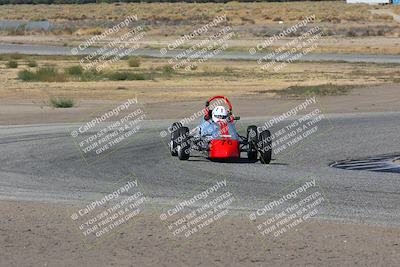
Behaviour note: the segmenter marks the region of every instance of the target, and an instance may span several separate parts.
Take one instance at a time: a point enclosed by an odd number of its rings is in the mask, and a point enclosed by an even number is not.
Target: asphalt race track
[[[275,155],[271,165],[245,162],[225,163],[211,162],[197,154],[188,161],[180,161],[176,158],[171,157],[159,133],[173,121],[145,121],[142,129],[129,144],[123,146],[113,153],[87,166],[71,139],[70,132],[79,124],[50,124],[0,127],[0,195],[3,199],[72,202],[106,194],[109,187],[119,183],[122,177],[132,172],[146,191],[153,205],[164,205],[176,199],[181,199],[183,195],[197,187],[216,180],[220,177],[226,177],[230,189],[240,201],[233,206],[236,211],[247,213],[261,206],[269,197],[297,179],[310,176],[314,177],[323,189],[330,203],[330,207],[323,210],[318,217],[344,221],[385,224],[398,224],[400,220],[400,173],[347,170],[329,167],[332,162],[353,158],[360,158],[399,152],[400,113],[390,113],[340,114],[329,114],[321,123],[321,128],[329,123],[333,126],[330,131],[316,137],[292,152],[280,157]],[[261,124],[269,118],[265,117],[241,120],[242,125]]]
[[[306,61],[333,61],[356,62],[383,63],[400,63],[400,55],[376,55],[354,54],[326,53],[316,53],[314,54],[307,54],[302,56],[301,60]],[[15,53],[38,55],[66,55],[68,56],[75,55],[71,53],[71,47],[54,46],[46,45],[18,44],[10,44],[0,43],[0,54]],[[254,55],[250,55],[248,52],[232,51],[223,51],[212,58],[216,59],[239,60],[256,60],[268,54],[264,53],[258,53]],[[129,55],[156,57],[176,57],[183,51],[179,50],[169,51],[168,55],[161,55],[159,50],[153,49],[138,49]],[[87,55],[95,52],[98,48],[88,48],[83,51],[77,51],[77,55]],[[270,58],[278,61],[280,60],[276,58]]]
[[[400,157],[397,153],[393,155],[386,155],[376,156],[358,159],[353,159],[335,162],[330,165],[332,167],[350,170],[365,170],[383,172],[395,172],[400,173],[400,164],[395,163]]]

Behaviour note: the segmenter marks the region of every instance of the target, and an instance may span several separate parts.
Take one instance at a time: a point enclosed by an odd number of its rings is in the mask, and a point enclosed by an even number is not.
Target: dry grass
[[[391,8],[394,12],[395,13],[399,15],[400,15],[400,5],[395,5],[391,6]]]
[[[202,65],[196,70],[187,72],[180,70],[166,75],[163,70],[168,62],[164,59],[143,58],[140,67],[132,69],[127,65],[126,61],[121,61],[113,65],[108,71],[131,72],[143,73],[152,72],[161,74],[153,80],[142,80],[132,81],[126,80],[118,81],[102,80],[98,81],[40,82],[24,82],[17,79],[18,69],[0,69],[0,79],[5,83],[0,89],[0,98],[25,99],[46,99],[49,93],[66,98],[74,99],[78,101],[84,99],[116,100],[131,95],[135,95],[156,101],[200,98],[218,94],[239,95],[255,95],[260,93],[275,96],[272,90],[276,90],[293,86],[311,86],[332,83],[339,86],[350,85],[361,85],[392,83],[395,78],[400,76],[399,66],[391,64],[340,63],[336,62],[320,63],[294,63],[289,65],[280,72],[262,71],[255,62],[243,61],[237,61],[211,60]],[[78,64],[78,60],[65,58],[56,60],[41,59],[36,55],[36,60],[40,66],[53,66],[58,69],[67,68]]]
[[[360,85],[338,85],[330,83],[326,84],[302,86],[291,86],[287,88],[279,90],[272,90],[270,91],[276,93],[279,95],[287,97],[302,97],[315,95],[318,96],[329,96],[344,95],[348,93],[351,89],[356,87],[360,87]]]
[[[134,14],[138,15],[141,20],[150,21],[178,22],[187,21],[194,23],[204,23],[217,16],[225,14],[232,19],[234,25],[250,24],[261,25],[268,21],[297,21],[302,20],[306,15],[316,14],[317,21],[324,22],[357,21],[367,22],[377,20],[367,10],[381,7],[372,7],[368,5],[349,5],[343,2],[324,2],[280,3],[246,3],[230,2],[226,4],[218,3],[205,3],[201,4],[187,3],[179,3],[179,5],[172,3],[135,3],[68,5],[3,5],[0,11],[0,19],[23,19],[30,20],[47,19],[55,21],[60,21],[69,20],[73,21],[82,20],[100,20],[104,19],[111,20],[121,20],[130,15]]]
[[[229,49],[246,51],[266,37],[278,32],[311,15],[316,15],[316,22],[322,29],[325,35],[321,44],[315,52],[321,52],[381,54],[400,54],[400,28],[398,23],[390,16],[379,14],[371,14],[370,9],[385,9],[389,7],[375,6],[360,4],[347,4],[343,2],[310,2],[292,3],[288,2],[274,3],[244,3],[230,2],[226,4],[214,3],[178,3],[128,3],[69,5],[5,5],[0,7],[0,19],[38,20],[43,19],[59,25],[48,33],[38,32],[0,32],[5,42],[33,42],[60,45],[76,46],[89,37],[101,33],[112,24],[123,20],[128,16],[137,15],[139,19],[138,25],[146,25],[146,36],[142,41],[142,47],[153,48],[165,47],[166,43],[170,42],[182,35],[186,34],[207,23],[217,16],[227,15],[229,25],[235,30],[236,37],[230,40],[232,44]],[[400,6],[389,6],[393,11],[400,14]],[[375,42],[380,37],[385,37],[390,40]],[[350,43],[342,39],[346,37],[356,42]],[[21,36],[15,36],[27,34],[25,39]],[[61,34],[63,41],[59,43]],[[367,43],[373,39],[372,44]],[[284,24],[279,24],[281,19]]]
[[[148,26],[148,34],[154,36],[178,36],[192,30],[194,26],[199,26],[207,23],[217,16],[227,15],[229,25],[238,30],[239,35],[250,36],[264,36],[270,34],[271,30],[279,30],[284,25],[279,25],[278,21],[282,21],[288,26],[302,20],[306,17],[312,15],[316,15],[316,22],[323,26],[326,33],[333,33],[339,30],[336,26],[359,29],[371,35],[376,34],[370,28],[369,32],[365,30],[370,23],[373,27],[384,26],[389,29],[386,35],[396,31],[396,24],[390,16],[371,14],[370,9],[379,9],[383,7],[360,4],[349,5],[344,2],[333,2],[323,1],[321,2],[312,2],[292,3],[288,2],[278,3],[270,3],[266,2],[258,3],[244,3],[230,2],[226,4],[218,3],[203,3],[199,4],[193,3],[127,3],[71,5],[4,5],[0,10],[0,19],[39,20],[49,20],[56,23],[64,23],[64,28],[54,30],[52,34],[57,34],[92,35],[100,33],[113,22],[121,21],[134,14],[138,16],[140,23]],[[395,7],[396,13],[399,8]]]

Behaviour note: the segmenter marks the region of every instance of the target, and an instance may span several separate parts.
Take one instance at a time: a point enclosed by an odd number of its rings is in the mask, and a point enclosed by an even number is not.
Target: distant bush
[[[50,104],[52,107],[59,108],[69,108],[74,106],[74,101],[72,99],[62,98],[57,98],[51,97],[50,100]]]
[[[30,61],[26,64],[30,67],[37,67],[38,65],[36,61],[32,60]]]
[[[233,73],[234,71],[234,69],[230,67],[225,67],[224,70],[225,73]]]
[[[57,72],[58,71],[54,68],[50,67],[45,67],[43,68],[39,68],[39,69],[35,71],[23,70],[18,73],[18,78],[24,81],[32,81],[51,82],[62,82],[66,81],[66,77],[64,74]]]
[[[63,82],[68,80],[89,81],[110,80],[114,81],[137,80],[149,80],[153,79],[153,73],[149,72],[149,73],[120,72],[114,71],[108,71],[104,72],[95,70],[96,69],[85,70],[80,66],[71,66],[73,67],[66,68],[64,73],[58,72],[55,68],[51,67],[46,67],[40,68],[34,71],[28,70],[22,70],[18,72],[18,78],[23,81],[55,82]]]
[[[64,74],[58,73],[56,69],[52,67],[43,67],[45,68],[41,68],[36,71],[36,75],[39,81],[52,82],[62,82],[66,81],[66,78]]]
[[[190,65],[189,68],[190,70],[194,70],[193,71],[198,69],[198,66],[196,65]]]
[[[97,81],[103,79],[104,79],[104,73],[102,71],[98,71],[94,69],[90,69],[85,71],[80,75],[80,80],[83,81]]]
[[[165,64],[162,68],[163,72],[166,74],[171,74],[175,72],[174,68],[170,65],[168,63],[166,66]]]
[[[140,63],[140,58],[136,57],[130,57],[128,60],[128,65],[131,67],[139,67],[141,62]]]
[[[134,73],[126,72],[111,72],[106,75],[110,80],[118,81],[125,80],[149,80],[152,78],[151,75],[147,74]]]
[[[10,68],[17,68],[18,66],[18,62],[14,60],[9,60],[7,63],[7,67]]]
[[[270,90],[269,92],[276,93],[283,96],[296,96],[294,97],[303,96],[310,96],[314,95],[321,96],[328,96],[343,95],[349,92],[353,88],[357,85],[339,85],[328,83],[329,84],[324,84],[309,86],[291,86],[287,88],[279,90]]]
[[[125,72],[112,72],[107,75],[110,80],[127,80],[128,78],[129,73]]]
[[[23,71],[19,71],[18,76],[19,79],[23,81],[34,81],[35,79],[35,73],[32,72],[28,70],[21,70]]]
[[[18,53],[12,53],[11,55],[10,53],[10,58],[16,60],[24,58],[22,57],[24,56]]]
[[[66,69],[66,72],[70,75],[75,75],[73,76],[82,75],[83,71],[83,68],[79,65],[74,65],[76,66],[72,66]]]

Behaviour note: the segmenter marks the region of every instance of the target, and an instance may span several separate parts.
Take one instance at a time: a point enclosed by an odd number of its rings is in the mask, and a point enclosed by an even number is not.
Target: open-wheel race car
[[[201,120],[200,125],[191,131],[179,122],[173,123],[170,129],[171,134],[171,138],[169,146],[172,156],[177,156],[181,160],[185,160],[189,159],[191,151],[199,151],[204,153],[210,160],[237,160],[241,158],[241,152],[247,152],[247,157],[249,161],[257,161],[259,155],[260,162],[264,164],[270,164],[272,152],[271,138],[271,134],[269,130],[258,132],[257,126],[252,125],[247,127],[247,132],[246,136],[242,136],[236,131],[235,122],[241,118],[233,115],[232,111],[233,107],[229,100],[223,96],[216,96],[209,99],[206,103],[203,111],[204,115]],[[220,105],[214,106],[210,103],[214,101],[219,103],[224,102],[227,107]]]

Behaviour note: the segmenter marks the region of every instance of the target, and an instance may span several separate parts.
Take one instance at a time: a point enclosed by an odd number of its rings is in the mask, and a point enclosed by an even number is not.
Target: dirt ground
[[[199,236],[192,236],[193,240],[182,245],[173,240],[167,229],[154,212],[148,212],[138,215],[136,222],[117,229],[114,236],[90,248],[82,240],[71,220],[66,214],[66,205],[23,202],[0,201],[0,233],[2,266],[168,266],[327,266],[397,266],[400,259],[400,228],[367,225],[345,224],[317,221],[311,222],[289,236],[269,243],[257,237],[256,229],[245,216],[232,215],[210,226]]]
[[[61,109],[50,108],[46,103],[47,99],[39,100],[26,100],[22,101],[1,99],[0,102],[0,125],[17,125],[43,123],[80,122],[86,120],[91,113],[102,112],[125,101],[126,99],[119,101],[91,100],[84,100],[77,102],[77,106],[73,108]],[[389,84],[377,86],[354,89],[347,95],[317,97],[318,102],[325,113],[342,113],[381,112],[400,111],[400,84]],[[272,98],[264,94],[256,94],[245,96],[233,96],[227,95],[233,104],[235,113],[243,118],[247,117],[277,115],[289,108],[303,101],[303,99],[296,99]],[[155,103],[153,99],[137,97],[139,102],[143,106],[143,110],[148,114],[148,119],[171,119],[180,118],[180,115],[192,111],[196,111],[204,105],[205,98],[193,98],[191,100],[173,102],[170,98],[161,103],[159,98]]]
[[[144,46],[155,48],[162,44],[172,41],[219,16],[224,15],[228,18],[226,24],[232,27],[237,33],[238,40],[232,40],[230,47],[247,51],[265,37],[281,31],[283,27],[291,27],[308,16],[315,15],[315,20],[309,24],[319,25],[325,33],[323,40],[315,52],[357,53],[376,54],[400,54],[398,39],[400,32],[398,26],[399,7],[395,5],[387,6],[359,4],[348,5],[344,2],[337,1],[305,2],[300,5],[285,2],[277,3],[266,2],[250,3],[231,2],[227,3],[197,3],[177,5],[166,3],[129,3],[70,5],[4,5],[0,11],[0,20],[12,20],[35,21],[48,20],[55,28],[48,32],[26,32],[19,30],[11,30],[0,32],[0,41],[10,43],[43,43],[56,45],[75,46],[92,35],[99,34],[110,26],[110,22],[118,23],[128,16],[136,15],[138,19],[137,24],[146,25],[147,36]]]

